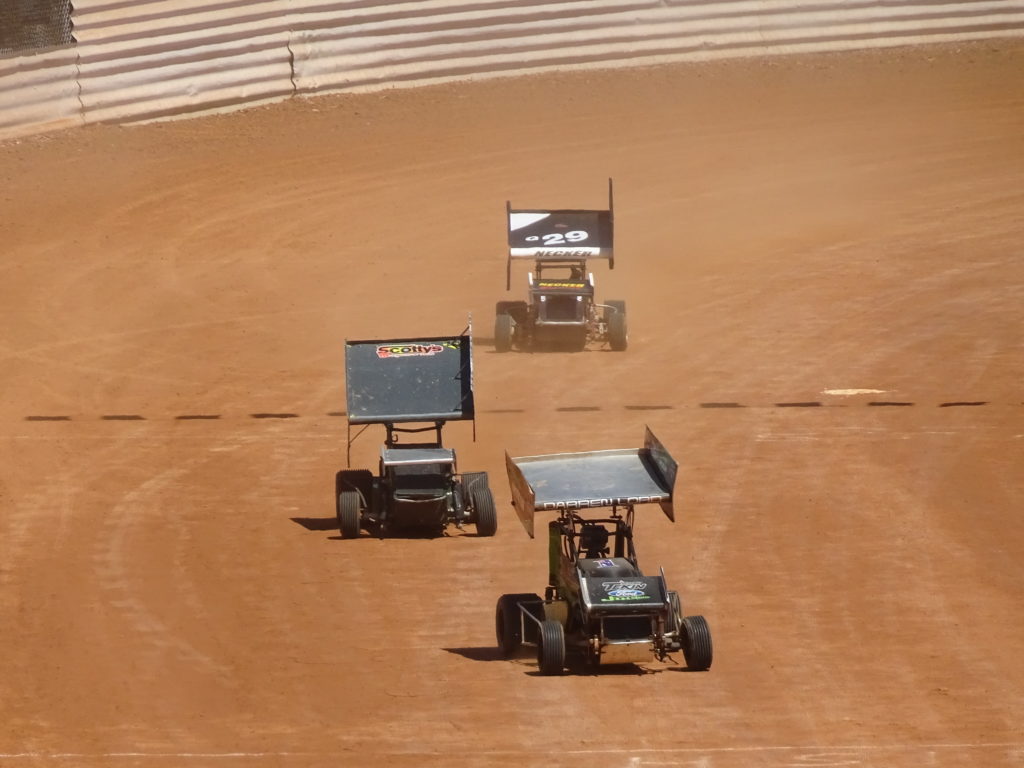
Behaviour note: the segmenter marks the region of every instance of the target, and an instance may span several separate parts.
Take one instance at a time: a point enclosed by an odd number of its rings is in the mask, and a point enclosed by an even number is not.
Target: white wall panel
[[[149,118],[228,107],[288,96],[293,93],[285,0],[244,1],[176,0],[144,0],[105,2],[83,0],[75,3],[75,34],[79,41],[81,97],[86,122]]]
[[[0,139],[82,124],[82,120],[78,93],[76,55],[74,49],[62,49],[29,56],[0,58]]]
[[[574,57],[573,52],[597,38],[636,34],[631,29],[660,4],[649,0],[622,0],[618,2],[454,2],[447,0],[385,4],[352,8],[353,3],[292,0],[293,22],[291,45],[295,55],[295,80],[299,92],[382,84],[394,81],[504,72],[546,65]],[[329,5],[336,7],[333,16],[324,9]],[[306,12],[304,6],[315,6],[316,12]]]
[[[578,66],[604,66],[729,56],[860,48],[1024,33],[1024,0],[787,0],[734,0],[655,2],[644,0],[613,2],[453,2],[449,0],[384,4],[290,0],[293,15],[291,47],[295,55],[295,82],[299,92],[376,87],[397,83]]]
[[[75,0],[74,18],[77,47],[32,56],[0,59],[0,138],[33,129],[43,130],[75,122],[140,120],[193,112],[228,109],[300,93],[366,88],[582,66],[614,66],[730,56],[848,49],[1024,34],[1024,0],[524,0],[425,0],[390,2],[363,0]]]

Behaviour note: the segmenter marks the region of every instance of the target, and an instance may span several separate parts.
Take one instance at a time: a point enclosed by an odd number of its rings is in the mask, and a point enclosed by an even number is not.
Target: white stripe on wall
[[[780,53],[826,51],[1024,35],[1024,0],[547,0],[424,0],[392,3],[365,0],[75,0],[73,18],[77,47],[0,60],[0,138],[86,122],[150,119],[200,111],[225,110],[302,93],[380,88],[385,86],[580,67],[613,66]]]

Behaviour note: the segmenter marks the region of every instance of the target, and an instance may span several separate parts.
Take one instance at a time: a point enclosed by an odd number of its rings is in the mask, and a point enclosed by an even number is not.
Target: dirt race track
[[[1024,44],[999,41],[965,46],[581,73],[295,101],[238,114],[138,127],[101,126],[1,144],[0,640],[0,766],[708,766],[1024,766],[1024,319]],[[526,537],[511,509],[502,455],[638,446],[648,423],[681,463],[677,524],[647,507],[637,511],[641,565],[665,570],[689,612],[708,616],[716,657],[709,673],[684,673],[682,661],[558,678],[538,677],[534,659],[501,660],[494,648],[493,604],[500,593],[543,590],[546,543]],[[478,436],[459,423],[446,434],[464,470],[489,470],[500,508],[496,538],[341,541],[334,524],[333,475],[345,462],[343,339],[458,332],[474,317]],[[598,295],[629,302],[629,351],[497,355],[491,344],[494,302],[525,294],[525,269],[504,293],[504,206],[602,207],[607,177],[616,179],[617,269],[597,268]],[[356,441],[352,465],[374,467],[382,433],[372,430]]]

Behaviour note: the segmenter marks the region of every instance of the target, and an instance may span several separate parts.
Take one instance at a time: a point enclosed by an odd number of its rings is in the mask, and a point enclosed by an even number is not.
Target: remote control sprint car
[[[536,646],[539,668],[542,675],[559,675],[568,667],[630,663],[664,659],[681,650],[689,670],[708,670],[712,662],[712,639],[704,616],[684,616],[678,593],[667,588],[663,568],[656,576],[641,572],[633,543],[634,507],[656,502],[674,522],[673,493],[678,465],[648,428],[643,448],[505,458],[515,510],[531,539],[534,534],[534,514],[539,511],[553,511],[558,517],[548,524],[549,582],[542,598],[535,594],[505,594],[497,602],[495,623],[498,647],[505,656],[512,656],[524,644]]]
[[[506,204],[509,251],[506,270],[507,290],[511,289],[512,260],[534,260],[534,271],[528,274],[528,301],[502,301],[497,303],[494,340],[496,352],[506,352],[514,348],[528,350],[542,347],[581,350],[590,342],[605,343],[614,351],[624,351],[628,344],[625,301],[615,300],[599,303],[595,300],[595,283],[593,273],[588,271],[588,261],[606,259],[610,268],[614,268],[613,233],[614,227],[612,182],[609,178],[609,210],[574,210],[512,209],[510,201]]]
[[[441,535],[448,525],[474,524],[479,536],[493,536],[497,527],[496,510],[486,472],[458,473],[455,451],[442,445],[442,427],[449,421],[474,419],[471,335],[346,342],[345,357],[348,430],[348,463],[351,464],[352,425],[362,426],[356,437],[369,425],[380,424],[387,430],[376,476],[368,469],[345,469],[336,473],[336,511],[342,538],[356,538],[363,529],[382,537],[389,534]],[[412,434],[409,443],[401,440]]]

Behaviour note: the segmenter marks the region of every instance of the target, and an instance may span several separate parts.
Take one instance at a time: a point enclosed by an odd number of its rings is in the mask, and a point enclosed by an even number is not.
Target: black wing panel
[[[508,233],[510,258],[553,259],[611,258],[613,251],[613,237],[612,220],[610,211],[560,210],[509,210]]]
[[[351,424],[393,423],[420,421],[472,420],[475,414],[472,375],[471,336],[455,336],[402,339],[346,341],[345,354],[346,388],[348,420]]]

